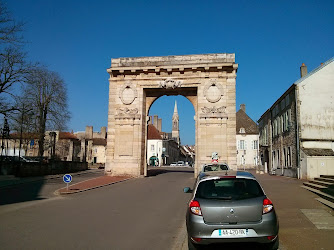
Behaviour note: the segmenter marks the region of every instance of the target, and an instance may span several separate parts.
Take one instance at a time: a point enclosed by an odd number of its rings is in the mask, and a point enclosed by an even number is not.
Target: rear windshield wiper
[[[230,200],[233,198],[230,196],[227,197],[204,197],[207,199],[224,200]]]

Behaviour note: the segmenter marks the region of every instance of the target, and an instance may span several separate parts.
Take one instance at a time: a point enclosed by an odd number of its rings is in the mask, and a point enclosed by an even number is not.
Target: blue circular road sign
[[[72,176],[69,174],[65,174],[63,177],[63,181],[66,183],[70,183],[72,180]]]

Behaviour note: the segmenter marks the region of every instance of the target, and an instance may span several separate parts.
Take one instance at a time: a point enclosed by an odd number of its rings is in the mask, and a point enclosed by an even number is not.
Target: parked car
[[[185,165],[184,161],[178,161],[177,164],[179,166],[184,166]]]
[[[223,174],[216,172],[207,172],[199,177],[196,181],[192,195],[186,214],[186,222],[188,237],[188,243],[189,249],[197,249],[204,245],[208,245],[212,243],[251,242],[260,243],[267,249],[277,249],[279,242],[278,238],[279,226],[278,219],[275,212],[274,205],[266,195],[263,189],[254,176],[247,172],[239,172],[228,170]],[[191,190],[188,186],[183,192],[190,192]]]
[[[225,163],[218,163],[216,164],[207,164],[203,165],[202,172],[221,171],[228,170],[230,169],[228,165]]]
[[[176,162],[174,162],[169,165],[171,166],[178,166],[178,163]]]

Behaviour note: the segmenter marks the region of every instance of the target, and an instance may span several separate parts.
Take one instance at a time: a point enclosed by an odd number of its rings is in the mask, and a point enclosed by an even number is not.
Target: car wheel
[[[265,243],[264,249],[271,250],[277,250],[279,246],[279,237],[277,236],[276,240],[270,243],[266,244]]]
[[[201,249],[203,248],[199,245],[195,243],[193,243],[193,242],[190,238],[189,236],[188,239],[188,249],[191,250]]]

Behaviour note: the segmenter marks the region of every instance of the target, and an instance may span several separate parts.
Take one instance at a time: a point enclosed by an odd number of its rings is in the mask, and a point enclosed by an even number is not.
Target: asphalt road
[[[101,188],[67,196],[54,196],[54,190],[65,186],[61,177],[47,180],[37,180],[31,183],[22,184],[9,188],[0,188],[0,249],[154,249],[187,249],[186,237],[184,223],[186,207],[190,195],[182,192],[183,187],[192,185],[194,180],[193,172],[188,168],[166,168],[166,172],[152,170],[152,177],[134,179]],[[314,199],[318,196],[300,187],[304,181],[285,177],[264,175],[256,176],[273,202],[280,221],[280,250],[293,249],[334,249],[333,225],[330,229],[318,229],[319,223],[322,227],[327,224],[326,218],[333,220],[333,211]],[[93,170],[73,176],[73,183],[103,175],[103,170]],[[234,245],[223,245],[227,249],[258,249],[257,246],[244,245],[241,247]],[[308,211],[313,217],[317,212],[327,213],[327,217],[314,218],[306,216]],[[221,245],[208,247],[207,249],[221,249]]]
[[[182,190],[184,186],[192,186],[194,179],[193,173],[190,168],[180,169],[170,169],[165,172],[151,177],[135,179],[90,191],[71,195],[63,197],[53,196],[52,191],[58,189],[58,185],[65,185],[55,180],[25,184],[18,189],[24,193],[18,194],[21,198],[14,201],[7,197],[7,203],[0,207],[0,243],[1,249],[141,249],[172,249],[179,239],[179,235],[183,232],[184,217],[189,194],[184,194]],[[4,194],[1,189],[1,198]]]

